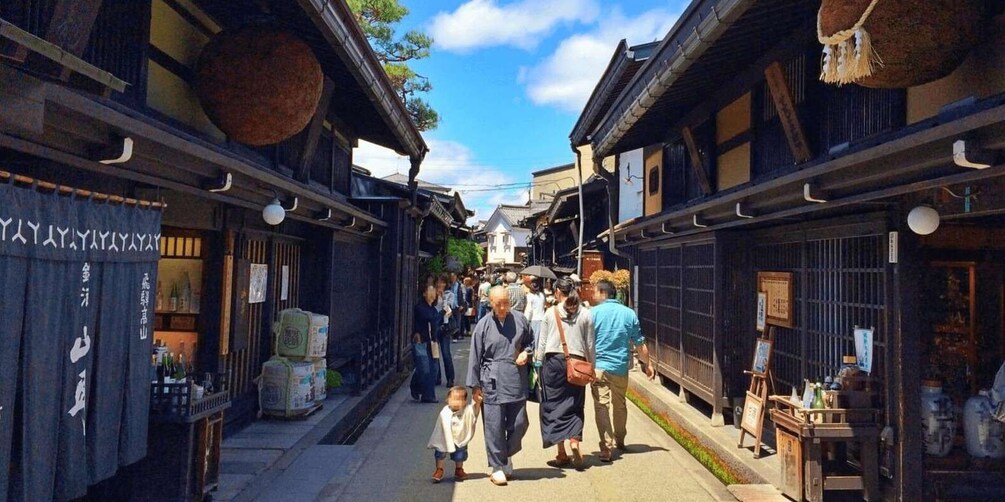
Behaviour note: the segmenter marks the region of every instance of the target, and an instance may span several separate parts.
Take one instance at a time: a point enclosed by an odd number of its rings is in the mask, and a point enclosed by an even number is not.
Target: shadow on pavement
[[[627,444],[623,449],[615,450],[618,452],[615,458],[623,454],[636,454],[647,453],[657,451],[669,451],[663,447],[640,444]]]
[[[514,471],[514,481],[531,481],[545,479],[552,479],[565,478],[566,474],[562,470],[554,468],[516,468]]]

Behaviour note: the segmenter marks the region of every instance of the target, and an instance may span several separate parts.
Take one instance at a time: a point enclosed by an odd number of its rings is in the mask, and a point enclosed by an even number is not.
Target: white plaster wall
[[[644,172],[643,153],[642,148],[620,154],[618,175],[619,189],[619,206],[618,219],[619,223],[635,218],[643,216],[644,212],[643,183],[642,177]],[[630,184],[625,181],[631,179]]]

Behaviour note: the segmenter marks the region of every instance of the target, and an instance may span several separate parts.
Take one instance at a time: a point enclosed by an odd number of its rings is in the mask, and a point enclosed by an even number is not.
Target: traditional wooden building
[[[59,315],[50,329],[56,338],[48,346],[26,345],[0,348],[4,374],[0,399],[0,495],[15,500],[72,499],[146,454],[153,343],[184,359],[200,384],[207,373],[224,395],[223,431],[227,434],[256,418],[258,395],[256,379],[273,348],[271,324],[279,310],[296,307],[330,316],[329,359],[354,361],[345,379],[361,388],[401,362],[397,344],[409,323],[399,315],[415,293],[398,279],[413,252],[416,221],[376,205],[360,207],[349,202],[353,148],[361,138],[410,156],[413,182],[427,147],[344,1],[100,0],[11,0],[0,3],[0,181],[13,180],[0,196],[0,222],[17,221],[37,227],[38,251],[30,251],[25,234],[4,232],[0,238],[0,268],[22,260],[62,260],[74,264],[73,281],[91,280],[89,302],[101,322],[85,325],[82,337],[71,314]],[[8,322],[32,297],[4,299],[5,340],[32,340],[36,319]],[[119,284],[131,307],[94,293],[109,295],[116,277],[88,273],[97,263],[109,271],[122,262],[136,263],[139,278]],[[86,453],[72,439],[84,431],[57,413],[63,409],[87,410]],[[63,402],[38,402],[22,384],[46,381],[45,391]],[[57,302],[80,302],[80,283],[49,294]],[[130,340],[129,358],[111,364],[104,352]],[[79,243],[38,238],[72,228],[83,235]],[[50,221],[61,214],[83,219],[73,226]],[[99,349],[96,359],[83,358],[92,342]],[[45,350],[71,354],[66,364]],[[69,377],[54,382],[46,374],[65,372]],[[5,283],[16,291],[18,278],[6,276]],[[191,491],[197,479],[179,480]],[[150,438],[162,434],[151,421]],[[413,184],[408,206],[417,203]]]
[[[629,256],[639,281],[637,300],[644,331],[657,356],[659,373],[688,396],[710,404],[713,423],[722,424],[722,413],[742,404],[754,348],[758,272],[783,272],[793,279],[792,322],[776,330],[771,366],[777,394],[836,373],[843,354],[855,354],[854,327],[873,328],[872,375],[878,385],[882,435],[880,454],[884,496],[902,501],[1002,493],[1002,463],[968,454],[961,428],[948,433],[952,451],[945,456],[927,455],[920,410],[922,380],[938,381],[957,409],[980,389],[990,387],[1005,354],[1001,228],[1002,149],[1005,145],[1005,17],[999,2],[941,2],[881,1],[867,14],[864,2],[745,0],[695,0],[594,126],[574,132],[573,143],[590,142],[599,175],[601,158],[646,148],[645,190],[660,209],[613,227],[612,251]],[[856,70],[855,43],[872,33],[873,76],[855,75],[844,86],[823,82]],[[1000,424],[981,437],[1000,437]]]

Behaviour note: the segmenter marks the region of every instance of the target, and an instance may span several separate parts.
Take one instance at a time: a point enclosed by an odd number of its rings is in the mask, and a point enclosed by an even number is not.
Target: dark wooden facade
[[[1003,173],[999,150],[1005,146],[1005,82],[987,79],[1004,50],[1002,7],[989,8],[985,39],[953,74],[930,84],[903,89],[871,89],[853,85],[834,87],[818,81],[820,50],[814,35],[818,2],[693,1],[678,23],[592,131],[573,131],[573,145],[592,141],[598,175],[602,158],[645,146],[662,145],[662,211],[612,228],[616,250],[629,254],[639,277],[638,308],[647,340],[654,346],[661,375],[712,406],[712,423],[720,422],[720,412],[742,402],[754,349],[756,273],[766,271],[794,273],[794,327],[777,329],[772,366],[778,394],[788,394],[792,387],[836,373],[842,354],[854,353],[853,327],[875,327],[873,376],[877,377],[888,440],[880,445],[887,497],[908,500],[932,497],[976,496],[966,485],[1002,482],[1001,468],[973,462],[941,463],[925,458],[918,409],[920,386],[931,350],[916,336],[929,330],[931,297],[920,282],[931,276],[931,260],[976,259],[962,243],[967,232],[995,232],[1002,222],[995,219],[1005,207],[997,198],[978,203],[964,195],[954,200],[945,194],[995,193]],[[920,239],[906,225],[907,213],[918,204],[934,204],[949,221],[946,238]],[[992,151],[982,171],[953,164],[953,144],[962,140]],[[985,349],[1000,354],[1002,338],[998,321],[987,323]],[[728,113],[745,100],[749,105],[739,134],[721,134],[739,118]],[[1002,359],[983,355],[978,361],[984,380]],[[982,258],[988,277],[985,292],[995,288],[993,263]],[[781,114],[775,102],[781,88],[792,106]],[[995,294],[982,301],[993,317]],[[797,149],[791,139],[801,131]]]
[[[353,148],[362,138],[409,154],[415,176],[427,148],[344,2],[329,2],[321,10],[312,2],[124,0],[89,1],[13,0],[0,3],[0,164],[0,169],[77,188],[168,203],[163,225],[199,236],[205,245],[202,311],[198,323],[198,371],[225,374],[233,405],[226,413],[226,434],[238,429],[256,417],[258,396],[255,380],[273,350],[272,321],[280,310],[297,307],[331,316],[328,360],[343,362],[347,380],[362,389],[399,365],[415,293],[400,278],[415,273],[416,223],[405,212],[412,197],[403,197],[404,207],[349,203]],[[336,91],[322,100],[323,105],[306,129],[279,144],[254,148],[229,139],[206,119],[193,94],[194,61],[205,42],[221,31],[264,19],[292,30],[310,46]],[[242,264],[266,264],[269,270],[265,301],[239,309],[232,302]],[[288,210],[284,223],[272,227],[264,223],[261,209],[276,196]],[[121,162],[98,162],[119,157],[127,140],[132,144],[132,156]],[[59,64],[40,55],[59,50],[69,55]],[[56,16],[69,16],[76,22],[56,27]]]

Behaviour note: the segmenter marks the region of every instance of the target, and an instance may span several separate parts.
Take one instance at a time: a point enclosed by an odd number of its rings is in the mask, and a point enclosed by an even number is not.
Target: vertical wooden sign
[[[797,163],[801,163],[810,159],[812,155],[805,133],[798,116],[798,112],[782,67],[778,62],[774,62],[765,69],[765,78],[791,150]]]

